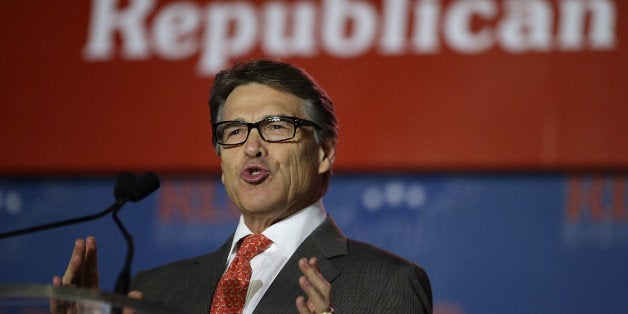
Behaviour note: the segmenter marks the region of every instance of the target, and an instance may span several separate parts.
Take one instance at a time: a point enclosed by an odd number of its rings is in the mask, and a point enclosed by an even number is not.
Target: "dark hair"
[[[332,103],[324,90],[320,88],[314,79],[302,70],[290,64],[267,59],[262,59],[243,63],[238,63],[228,70],[224,70],[216,74],[209,99],[211,122],[216,124],[221,117],[226,99],[236,87],[250,83],[259,83],[294,95],[306,101],[306,118],[315,122],[320,128],[316,133],[317,144],[324,144],[330,142],[335,145],[337,139],[338,127]],[[213,145],[218,149],[217,144],[214,139]]]
[[[315,131],[315,139],[318,145],[336,145],[338,130],[338,123],[331,100],[326,93],[311,76],[304,71],[290,64],[270,59],[260,59],[253,61],[235,64],[231,69],[221,71],[215,76],[209,99],[211,122],[216,123],[221,119],[225,102],[232,91],[239,86],[251,83],[259,83],[294,95],[304,100],[306,118],[316,123],[320,128]],[[213,138],[214,149],[219,153],[220,147]]]

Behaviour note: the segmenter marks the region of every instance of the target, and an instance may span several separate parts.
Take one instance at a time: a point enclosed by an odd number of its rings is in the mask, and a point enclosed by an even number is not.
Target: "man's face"
[[[265,228],[277,221],[316,201],[320,195],[322,181],[320,176],[331,169],[334,156],[333,148],[326,149],[316,144],[314,137],[314,128],[308,126],[298,128],[295,138],[284,142],[272,143],[266,142],[261,138],[257,129],[252,129],[245,144],[233,147],[221,147],[222,181],[230,198],[242,212],[250,229],[252,221],[263,222]],[[236,87],[227,99],[223,109],[222,121],[233,120],[240,120],[248,122],[256,122],[271,116],[290,116],[308,119],[303,108],[303,100],[289,93],[277,90],[263,84],[252,83]]]

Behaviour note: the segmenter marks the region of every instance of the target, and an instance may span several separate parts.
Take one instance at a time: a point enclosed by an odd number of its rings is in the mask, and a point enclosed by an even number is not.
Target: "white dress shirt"
[[[267,249],[251,259],[252,274],[243,311],[243,313],[252,313],[266,291],[280,271],[299,246],[326,218],[326,212],[320,199],[311,205],[280,221],[275,223],[261,233],[273,242]],[[242,216],[236,229],[227,262],[227,268],[235,257],[238,249],[237,244],[244,237],[248,235],[253,234],[246,225]]]

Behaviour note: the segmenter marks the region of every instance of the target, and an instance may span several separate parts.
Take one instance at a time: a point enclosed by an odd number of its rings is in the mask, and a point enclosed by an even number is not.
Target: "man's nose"
[[[250,157],[261,157],[266,155],[266,143],[261,136],[259,130],[256,128],[252,128],[246,141],[244,145],[245,154]]]

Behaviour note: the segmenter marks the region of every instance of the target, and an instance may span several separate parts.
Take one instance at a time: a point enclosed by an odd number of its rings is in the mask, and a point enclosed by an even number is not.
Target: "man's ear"
[[[318,172],[321,174],[330,171],[332,167],[335,160],[335,146],[332,142],[328,142],[323,145],[319,145],[319,168]]]

